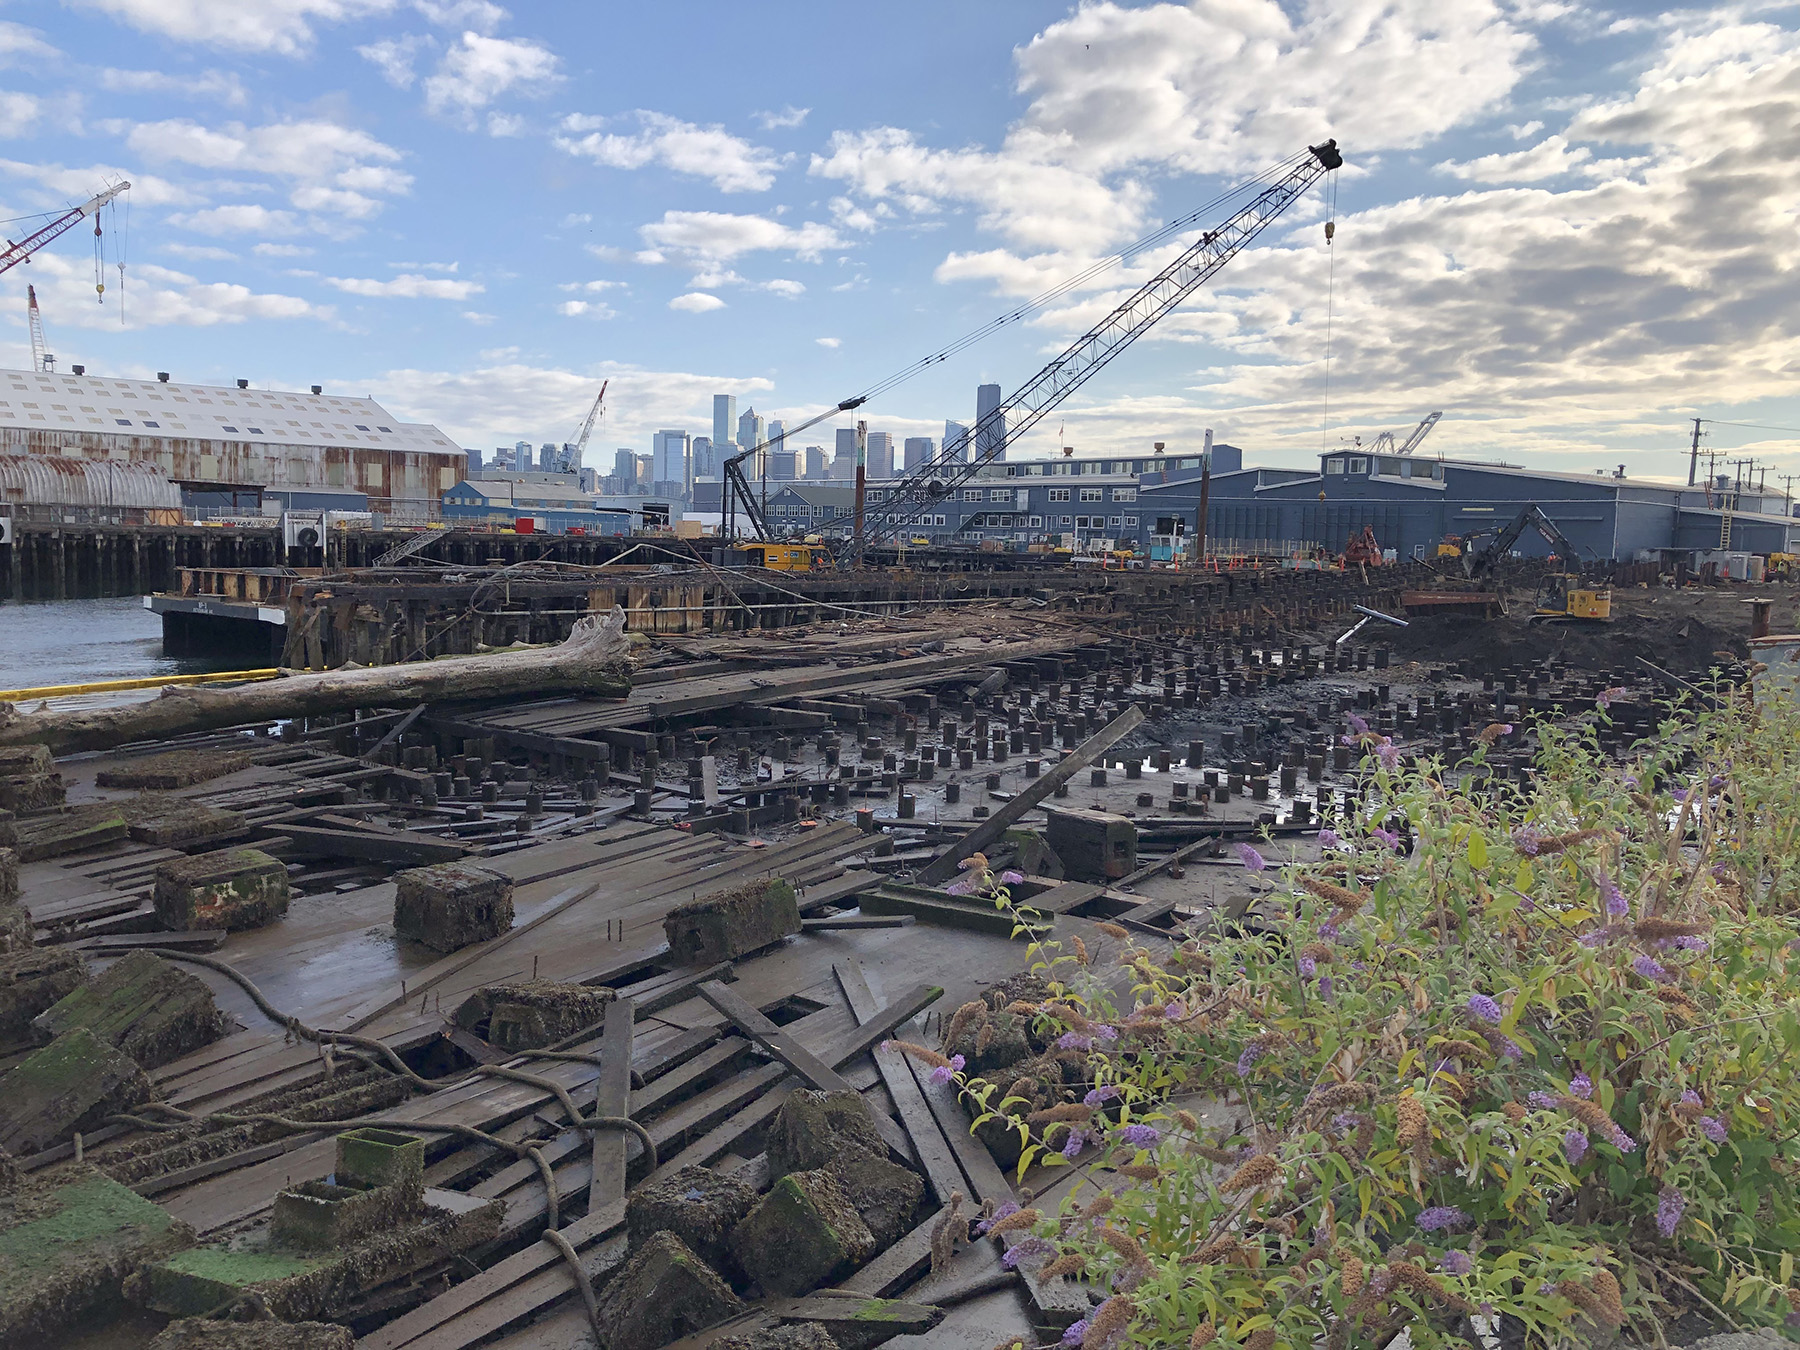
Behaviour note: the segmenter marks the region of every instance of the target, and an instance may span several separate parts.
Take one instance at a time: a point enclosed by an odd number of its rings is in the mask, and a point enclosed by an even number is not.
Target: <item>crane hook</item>
[[[1325,240],[1328,244],[1333,240],[1335,233],[1335,221],[1329,220],[1324,223]]]

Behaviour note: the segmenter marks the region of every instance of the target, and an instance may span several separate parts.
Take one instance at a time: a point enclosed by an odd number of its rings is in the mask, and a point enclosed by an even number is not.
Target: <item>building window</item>
[[[1347,472],[1351,474],[1363,474],[1367,472],[1367,460],[1362,457],[1352,457],[1347,460]]]
[[[963,489],[960,495],[960,499],[965,502],[979,502],[983,500],[983,491],[979,489]]]
[[[385,426],[377,426],[376,431],[391,433],[392,429]]]
[[[1059,525],[1063,526],[1067,526],[1071,524],[1071,517],[1067,515],[1062,515],[1057,518]]]
[[[147,421],[142,424],[148,428],[159,428],[160,424],[156,421]]]
[[[1325,466],[1325,472],[1329,475],[1340,475],[1344,473],[1344,460],[1340,458],[1327,459]]]
[[[1121,527],[1124,519],[1120,516],[1113,516],[1110,521],[1111,527],[1117,529]]]
[[[1138,528],[1140,522],[1138,516],[1132,515],[1127,515],[1124,518],[1125,527],[1133,529]]]
[[[222,427],[222,430],[228,432],[237,433],[239,428],[227,425]]]
[[[1043,525],[1043,517],[1035,515],[1029,516],[1029,528],[1034,529],[1040,529]]]
[[[124,426],[130,426],[131,424],[130,420],[121,418],[116,418],[115,421],[117,425]]]
[[[248,427],[248,432],[252,434],[264,434],[263,429],[255,427]]]
[[[1102,500],[1102,489],[1097,488],[1081,488],[1079,499],[1083,502],[1097,502]]]
[[[1070,498],[1070,488],[1051,488],[1048,492],[1048,499],[1052,502],[1068,502]]]
[[[1009,502],[1013,500],[1013,489],[990,489],[988,495],[988,500],[994,502]]]
[[[1112,490],[1112,499],[1117,502],[1131,502],[1137,500],[1137,488],[1116,488]]]

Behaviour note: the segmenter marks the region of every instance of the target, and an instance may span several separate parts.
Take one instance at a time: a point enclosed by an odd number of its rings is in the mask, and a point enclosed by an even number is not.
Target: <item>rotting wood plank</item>
[[[939,885],[953,877],[961,861],[995,842],[1014,824],[1046,797],[1138,726],[1145,719],[1142,709],[1134,705],[1115,717],[1067,755],[1051,770],[1032,782],[992,815],[945,850],[936,861],[919,870],[916,880],[926,884]]]
[[[426,865],[461,859],[470,853],[470,846],[412,831],[364,831],[280,822],[262,827],[264,831],[279,833],[293,841],[293,851],[304,856],[364,859],[400,866]]]
[[[601,1063],[596,1084],[595,1114],[600,1117],[626,1117],[630,1112],[631,1053],[636,1005],[628,998],[619,998],[607,1006],[600,1048]],[[628,1132],[616,1128],[603,1128],[593,1131],[589,1209],[625,1197]]]
[[[838,1073],[722,983],[715,981],[700,985],[698,992],[703,998],[747,1034],[768,1048],[775,1056],[819,1091],[855,1091]],[[905,1132],[882,1110],[873,1107],[870,1114],[888,1146],[901,1158],[910,1160],[911,1148]]]

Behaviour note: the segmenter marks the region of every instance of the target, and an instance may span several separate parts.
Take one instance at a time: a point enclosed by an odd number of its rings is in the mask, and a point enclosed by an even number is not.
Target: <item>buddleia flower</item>
[[[1579,1129],[1571,1129],[1563,1135],[1563,1147],[1568,1160],[1571,1165],[1579,1164],[1590,1150],[1590,1140],[1587,1134]]]
[[[1455,1206],[1434,1206],[1421,1211],[1416,1220],[1416,1226],[1424,1232],[1448,1230],[1464,1226],[1471,1222],[1470,1217],[1466,1212]]]
[[[1665,1186],[1659,1194],[1656,1210],[1656,1223],[1660,1235],[1665,1238],[1672,1237],[1681,1220],[1686,1207],[1686,1199],[1680,1190],[1673,1186]]]
[[[1502,1021],[1502,1011],[1494,998],[1482,993],[1474,993],[1467,999],[1466,1006],[1470,1013],[1484,1022],[1497,1025]]]

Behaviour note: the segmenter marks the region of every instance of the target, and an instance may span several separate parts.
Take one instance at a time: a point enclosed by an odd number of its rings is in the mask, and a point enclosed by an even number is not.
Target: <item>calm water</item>
[[[242,659],[173,658],[163,655],[161,619],[144,609],[138,597],[52,601],[0,601],[0,690],[170,674],[242,669]]]

